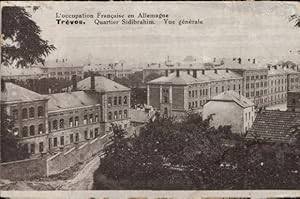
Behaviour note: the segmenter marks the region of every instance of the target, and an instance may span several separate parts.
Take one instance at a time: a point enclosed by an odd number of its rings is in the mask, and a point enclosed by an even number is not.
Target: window
[[[90,138],[93,138],[93,130],[91,128],[90,133]]]
[[[117,119],[119,118],[117,118],[118,114],[116,110],[114,113],[114,117],[115,121]]]
[[[76,133],[75,136],[75,141],[78,142],[79,142],[79,133]]]
[[[191,109],[191,102],[189,102],[189,109]]]
[[[44,150],[44,144],[45,143],[41,142],[39,144],[39,151],[41,154]]]
[[[60,145],[63,146],[64,144],[64,136],[61,136],[60,139]]]
[[[27,119],[28,117],[28,112],[27,108],[23,108],[22,111],[22,119]]]
[[[189,91],[189,96],[191,99],[192,94],[191,96],[191,91]]]
[[[85,139],[88,139],[88,132],[86,131],[84,131],[84,135]]]
[[[112,113],[110,111],[108,114],[108,120],[112,120]]]
[[[218,92],[218,87],[215,88],[216,92],[217,94]]]
[[[108,99],[108,106],[110,107],[112,104],[112,98],[110,96]]]
[[[53,123],[52,127],[53,125],[53,130],[57,130],[58,128],[58,122],[59,121],[55,120],[54,119]]]
[[[35,153],[35,144],[34,143],[30,145],[30,153],[33,154]]]
[[[29,129],[30,136],[34,136],[35,134],[35,129],[34,125],[31,125]]]
[[[98,137],[100,135],[98,134],[99,132],[98,133],[99,128],[95,128],[95,137]]]
[[[224,86],[222,86],[222,92],[224,92]]]
[[[11,112],[13,113],[13,117],[16,121],[18,118],[18,111],[19,110],[15,109]]]
[[[122,106],[122,97],[120,95],[119,100],[118,102],[120,106],[121,104]]]
[[[69,118],[69,126],[72,127],[73,127],[73,117]]]
[[[84,115],[84,118],[83,123],[86,124],[87,124],[87,115]]]
[[[74,138],[73,134],[70,134],[70,143],[73,143],[74,142]]]
[[[236,88],[235,84],[234,86],[233,84],[233,90],[237,89]]]
[[[98,122],[99,121],[99,117],[98,114],[95,114],[95,122]]]
[[[168,115],[168,109],[166,108],[164,108],[164,115]]]
[[[28,137],[28,127],[26,126],[24,126],[22,130],[22,136],[24,137]]]
[[[122,119],[122,111],[120,109],[119,114],[119,119]]]
[[[78,126],[79,124],[79,117],[77,115],[75,118],[75,126]]]
[[[166,96],[164,96],[164,103],[168,103],[168,97]]]
[[[43,124],[39,124],[38,128],[38,132],[39,134],[43,134],[44,132],[44,125]]]
[[[59,126],[59,128],[62,128],[60,129],[64,128],[64,119],[60,119]]]
[[[124,103],[122,104],[127,104],[127,96],[124,96]]]
[[[118,105],[117,104],[118,97],[114,97],[114,105]]]
[[[127,114],[128,114],[126,109],[125,111],[124,109],[124,118],[127,118]]]
[[[57,138],[54,138],[53,141],[53,146],[56,147],[57,147]]]
[[[30,107],[29,112],[29,118],[34,118],[34,107]]]
[[[89,123],[93,123],[93,114],[90,114],[89,117]]]
[[[44,115],[44,108],[41,106],[39,106],[38,109],[38,117],[43,117]]]

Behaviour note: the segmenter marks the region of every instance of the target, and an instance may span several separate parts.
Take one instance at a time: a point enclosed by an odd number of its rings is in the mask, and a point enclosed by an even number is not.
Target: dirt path
[[[99,156],[95,156],[90,162],[86,164],[76,176],[76,177],[72,179],[65,182],[62,186],[63,187],[57,188],[60,190],[91,190],[93,186],[93,175],[95,171],[96,171],[100,164],[100,160]]]

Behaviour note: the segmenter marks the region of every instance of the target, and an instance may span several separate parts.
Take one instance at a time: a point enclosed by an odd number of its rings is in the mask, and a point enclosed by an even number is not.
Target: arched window
[[[13,111],[13,117],[16,121],[18,118],[18,111],[19,110],[15,109]]]
[[[38,128],[38,132],[39,134],[43,134],[44,132],[44,125],[43,124],[39,124]]]
[[[124,96],[124,103],[122,104],[127,104],[127,96]]]
[[[118,104],[119,103],[120,106],[122,103],[122,97],[120,95],[119,100]]]
[[[28,127],[26,126],[24,126],[22,130],[22,136],[24,137],[28,137]]]
[[[34,107],[30,107],[29,110],[29,118],[34,118]]]
[[[119,119],[122,119],[122,111],[120,109],[119,114]]]
[[[127,118],[128,115],[127,110],[124,110],[124,118]]]
[[[30,136],[34,136],[35,134],[35,129],[34,125],[31,125],[29,129],[30,135]]]
[[[116,110],[114,113],[114,118],[115,120],[119,118],[117,118],[118,116],[118,112]]]
[[[43,117],[44,115],[44,110],[43,106],[39,106],[38,109],[38,117]]]
[[[28,112],[27,108],[23,108],[22,111],[22,119],[27,119],[28,117]]]
[[[53,125],[53,130],[57,130],[58,128],[58,122],[59,121],[55,120],[54,119],[53,123],[52,127]]]
[[[79,124],[79,117],[77,115],[75,118],[75,126],[78,126]]]
[[[90,114],[89,117],[89,123],[93,123],[93,114]]]
[[[59,128],[64,128],[64,119],[60,119],[59,126]]]
[[[73,117],[69,118],[69,126],[72,127],[73,127]]]

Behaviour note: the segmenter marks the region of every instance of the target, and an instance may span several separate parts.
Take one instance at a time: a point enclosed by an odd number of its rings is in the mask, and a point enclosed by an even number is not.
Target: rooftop
[[[254,106],[254,103],[252,101],[245,97],[232,90],[230,90],[219,94],[209,101],[221,101],[234,102],[243,108],[248,108],[246,107]]]
[[[98,104],[98,102],[96,98],[88,94],[84,91],[78,91],[74,92],[58,93],[47,95],[49,99],[48,104],[48,111],[54,111],[64,109],[68,109],[72,108],[79,107],[94,105]]]
[[[274,75],[289,74],[297,74],[300,73],[290,68],[285,68],[287,67],[283,68],[280,68],[282,67],[277,66],[277,69],[273,68],[273,67],[268,70],[268,75]]]
[[[131,109],[130,110],[130,115],[131,121],[135,122],[144,123],[148,122],[155,114],[155,111],[151,111],[148,113],[143,110]]]
[[[274,142],[290,142],[295,140],[294,133],[297,128],[299,132],[300,122],[300,112],[278,111],[267,111],[265,110],[260,113],[258,113],[252,127],[248,133],[247,136],[248,139],[252,139],[256,137],[257,139],[269,141]]]
[[[5,82],[5,86],[6,90],[3,92],[1,92],[1,101],[10,102],[17,102],[30,101],[40,100],[44,100],[48,99],[44,96],[32,91],[22,87],[10,82]]]
[[[95,90],[99,92],[103,92],[118,91],[130,91],[130,88],[128,88],[122,85],[103,76],[95,76]],[[89,77],[82,80],[77,83],[77,89],[80,90],[91,90],[91,77]]]
[[[45,73],[40,69],[42,68],[37,67],[25,68],[21,68],[11,67],[1,66],[1,75],[4,76],[29,76],[38,75],[42,75]]]

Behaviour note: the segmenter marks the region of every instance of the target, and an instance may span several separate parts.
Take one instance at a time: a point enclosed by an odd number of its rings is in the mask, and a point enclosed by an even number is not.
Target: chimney
[[[159,63],[158,67],[160,68],[161,65]]]
[[[1,80],[1,92],[4,92],[6,89],[5,81],[2,79]]]
[[[187,70],[187,74],[191,75],[190,74],[190,70]]]
[[[268,70],[272,69],[271,68],[270,64],[269,66],[268,64]]]
[[[250,59],[248,58],[249,63],[250,61]]]
[[[226,69],[226,73],[230,72],[229,71],[227,67]]]
[[[253,64],[255,64],[256,60],[254,58],[253,60]]]
[[[241,60],[242,62],[241,58],[238,58],[238,63],[241,64]]]
[[[196,78],[197,78],[197,70],[193,70],[193,77]]]
[[[58,63],[58,59],[56,59],[56,63]]]
[[[215,74],[217,74],[217,69],[214,69]]]
[[[273,66],[276,71],[277,69],[277,65],[275,65]]]
[[[180,75],[180,70],[177,69],[176,72],[176,77],[179,77]]]
[[[165,70],[165,76],[168,77],[168,70]]]
[[[203,68],[202,73],[204,76],[205,74],[205,70]]]
[[[76,75],[72,75],[72,84],[73,86],[72,91],[76,91],[77,89],[77,76]]]
[[[95,76],[93,72],[91,75],[91,90],[93,90],[94,92],[95,88]]]
[[[150,64],[147,64],[148,67],[150,67]]]

